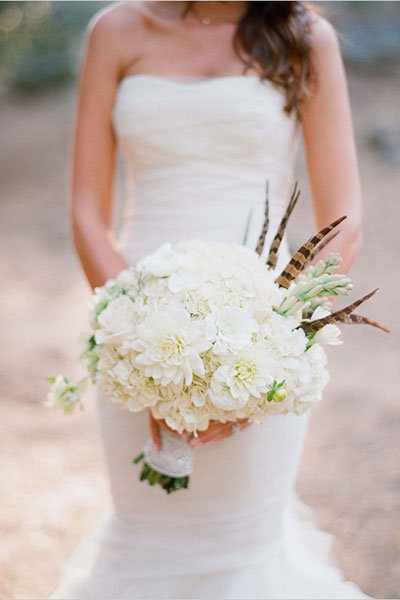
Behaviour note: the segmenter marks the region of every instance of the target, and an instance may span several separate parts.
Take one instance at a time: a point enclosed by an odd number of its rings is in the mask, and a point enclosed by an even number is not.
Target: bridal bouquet
[[[367,323],[387,330],[373,321],[353,313],[355,308],[374,294],[375,290],[343,309],[331,313],[331,299],[335,296],[348,294],[352,286],[348,277],[337,273],[341,260],[339,255],[331,254],[313,266],[306,266],[337,233],[329,235],[345,217],[340,218],[311,238],[294,255],[281,274],[275,272],[278,249],[289,217],[299,196],[296,188],[270,248],[266,264],[261,257],[268,228],[268,197],[266,204],[264,225],[255,251],[238,244],[196,240],[183,241],[173,245],[166,243],[95,290],[89,302],[91,330],[78,357],[86,365],[89,375],[74,386],[62,375],[48,379],[51,387],[46,404],[61,408],[68,413],[79,403],[88,379],[99,384],[107,397],[123,409],[135,412],[149,408],[155,418],[164,419],[172,430],[195,433],[208,428],[210,420],[229,421],[245,418],[259,424],[271,415],[303,412],[320,400],[329,377],[323,344],[340,344],[338,323]],[[144,461],[141,478],[161,485],[168,492],[187,486],[193,466],[193,450],[188,442],[162,430],[162,449],[158,452],[151,440],[134,462]]]

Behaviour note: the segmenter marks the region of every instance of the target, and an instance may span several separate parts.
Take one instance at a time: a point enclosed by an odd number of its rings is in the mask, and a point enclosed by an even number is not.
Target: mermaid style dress
[[[252,425],[235,436],[197,449],[189,489],[168,495],[158,486],[152,487],[138,480],[139,468],[131,463],[149,437],[148,413],[129,413],[112,404],[98,388],[98,411],[111,484],[114,511],[103,515],[64,565],[59,585],[51,598],[68,600],[151,599],[366,598],[354,584],[343,581],[339,571],[328,563],[329,536],[297,517],[294,505],[293,487],[307,423],[307,415],[273,416],[262,425]],[[293,189],[293,167],[299,143],[300,126],[294,115],[283,113],[285,98],[283,89],[268,81],[261,82],[257,76],[232,76],[191,81],[137,73],[120,80],[112,117],[125,168],[126,198],[122,229],[118,237],[119,249],[129,265],[165,242],[192,238],[243,243],[254,249],[263,223],[266,179],[269,183],[270,225],[265,247],[267,251]],[[290,257],[285,237],[281,246],[277,268],[283,268]]]

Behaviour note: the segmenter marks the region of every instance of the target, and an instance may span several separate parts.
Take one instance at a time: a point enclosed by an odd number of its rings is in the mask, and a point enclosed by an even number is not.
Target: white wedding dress
[[[293,487],[308,416],[273,416],[262,425],[253,425],[235,436],[197,449],[189,488],[167,495],[162,488],[138,481],[140,467],[131,463],[149,437],[148,413],[129,413],[112,404],[98,389],[98,407],[115,511],[105,514],[81,542],[63,568],[62,577],[52,599],[167,599],[366,598],[353,583],[344,582],[338,570],[329,565],[328,552],[331,537],[297,515]],[[174,79],[146,74],[127,75],[119,84],[112,117],[125,168],[126,198],[123,226],[118,239],[120,251],[130,265],[165,242],[194,238],[244,243],[254,249],[263,223],[266,179],[269,183],[270,225],[265,248],[270,244],[293,188],[293,168],[299,142],[300,124],[282,110],[285,100],[284,91],[268,81],[262,83],[256,76],[233,76],[196,80]],[[278,269],[284,267],[290,257],[285,237],[279,254]]]

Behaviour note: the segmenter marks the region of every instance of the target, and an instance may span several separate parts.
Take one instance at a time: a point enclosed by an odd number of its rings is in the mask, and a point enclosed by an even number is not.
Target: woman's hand
[[[187,439],[189,432],[184,431],[181,435],[175,430],[171,429],[166,423],[165,420],[157,419],[152,415],[151,411],[149,412],[150,420],[150,428],[153,441],[157,449],[161,451],[161,447],[160,426],[176,436],[182,439]]]
[[[251,425],[248,419],[239,419],[234,422],[223,423],[217,420],[211,420],[208,429],[198,432],[197,437],[195,437],[192,433],[189,441],[192,447],[196,448],[204,444],[212,442],[219,441],[234,435],[233,430],[233,425],[237,424],[241,428],[237,431],[241,431],[245,428]]]
[[[232,427],[235,423],[239,425],[241,430],[247,427],[251,424],[247,419],[238,419],[237,421],[224,423],[216,420],[211,420],[209,426],[206,430],[198,432],[197,437],[189,433],[191,432],[184,431],[180,434],[168,426],[164,420],[157,419],[150,413],[150,425],[152,438],[158,450],[161,450],[161,440],[159,430],[160,427],[162,427],[171,433],[182,439],[187,439],[189,436],[189,443],[195,448],[207,443],[218,441],[222,440],[233,435]]]

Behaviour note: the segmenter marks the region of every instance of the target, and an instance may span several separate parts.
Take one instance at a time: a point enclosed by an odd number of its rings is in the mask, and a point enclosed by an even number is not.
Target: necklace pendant
[[[209,25],[210,23],[210,19],[206,17],[202,18],[202,23],[205,25]]]

